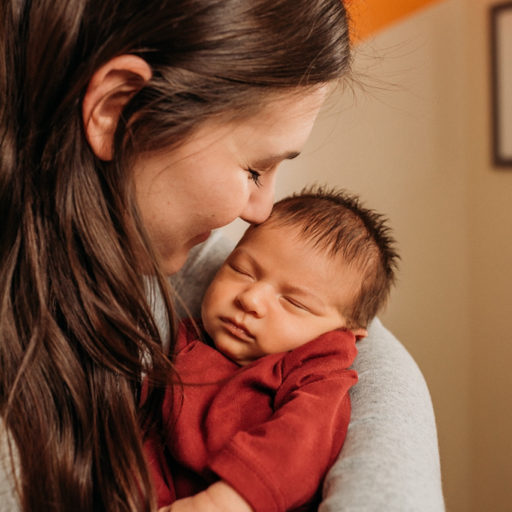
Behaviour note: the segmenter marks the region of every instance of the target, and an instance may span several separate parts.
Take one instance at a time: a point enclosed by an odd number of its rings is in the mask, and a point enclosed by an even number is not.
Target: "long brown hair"
[[[142,443],[141,426],[148,425],[161,400],[162,386],[173,372],[147,301],[142,275],[150,269],[165,299],[172,324],[173,308],[166,282],[139,215],[129,171],[134,158],[145,152],[175,146],[207,119],[226,112],[246,112],[254,105],[261,105],[271,93],[310,87],[349,75],[350,57],[345,9],[339,0],[0,0],[0,415],[15,442],[21,468],[18,489],[22,510],[132,512],[156,509]],[[154,76],[126,105],[117,128],[111,162],[99,162],[86,141],[80,105],[94,71],[114,57],[128,53],[139,55],[150,64]],[[144,405],[140,406],[141,374],[146,373],[152,385]]]

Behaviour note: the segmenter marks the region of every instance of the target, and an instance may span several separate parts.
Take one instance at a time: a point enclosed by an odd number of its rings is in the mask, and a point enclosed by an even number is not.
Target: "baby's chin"
[[[254,359],[251,360],[234,355],[227,350],[221,346],[218,346],[213,338],[212,337],[214,345],[217,350],[228,359],[235,363],[236,364],[241,367],[245,366],[251,363]]]

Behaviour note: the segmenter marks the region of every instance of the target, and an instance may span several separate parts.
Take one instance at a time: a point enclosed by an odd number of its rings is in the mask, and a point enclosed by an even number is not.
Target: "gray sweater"
[[[359,383],[351,389],[352,413],[347,438],[337,461],[326,477],[323,490],[324,499],[318,512],[441,512],[445,510],[442,492],[437,435],[431,399],[424,379],[417,365],[405,349],[376,318],[370,327],[368,337],[358,343],[358,355],[353,366],[359,374]],[[185,316],[185,309],[193,316],[199,316],[201,300],[208,285],[233,246],[217,232],[206,242],[193,250],[184,268],[171,280],[183,304],[179,308],[181,316]],[[18,512],[19,508],[13,494],[11,477],[5,462],[5,435],[0,429],[0,512]],[[157,320],[165,337],[166,327],[161,306],[155,298],[153,304]]]

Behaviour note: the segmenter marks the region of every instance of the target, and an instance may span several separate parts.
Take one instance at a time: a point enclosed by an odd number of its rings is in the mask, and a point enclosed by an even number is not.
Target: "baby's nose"
[[[248,287],[237,296],[237,302],[244,311],[259,317],[263,316],[267,313],[269,298],[269,291],[264,284],[256,283]]]

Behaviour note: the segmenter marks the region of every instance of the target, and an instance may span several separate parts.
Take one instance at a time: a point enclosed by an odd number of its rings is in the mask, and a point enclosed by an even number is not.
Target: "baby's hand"
[[[168,507],[161,508],[158,512],[253,512],[253,510],[245,500],[233,488],[223,481],[219,481],[212,485],[207,489],[191,497],[178,500]]]

